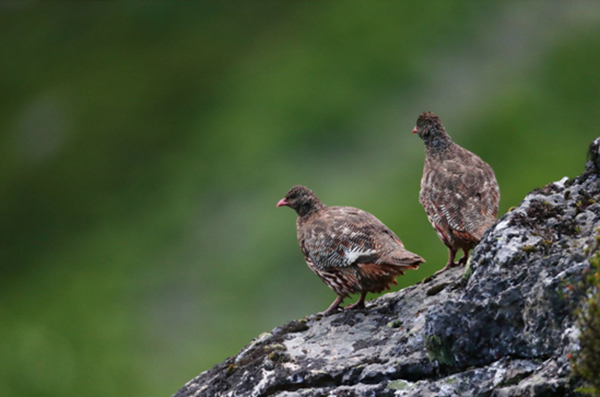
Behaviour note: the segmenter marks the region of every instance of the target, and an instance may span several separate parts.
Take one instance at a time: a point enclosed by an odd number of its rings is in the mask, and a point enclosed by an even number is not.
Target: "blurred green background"
[[[600,3],[592,1],[407,2],[403,1],[334,1],[79,2],[7,1],[0,3],[0,159],[0,396],[168,396],[197,374],[237,352],[256,335],[284,323],[325,309],[336,296],[305,265],[295,237],[295,213],[274,206],[293,184],[306,184],[327,204],[357,206],[376,215],[402,238],[407,248],[428,259],[421,269],[399,278],[400,287],[413,284],[444,266],[448,253],[429,224],[417,198],[423,162],[423,142],[411,133],[418,115],[427,109],[438,113],[453,139],[478,154],[494,168],[502,191],[501,214],[533,188],[582,172],[588,143],[600,134]]]

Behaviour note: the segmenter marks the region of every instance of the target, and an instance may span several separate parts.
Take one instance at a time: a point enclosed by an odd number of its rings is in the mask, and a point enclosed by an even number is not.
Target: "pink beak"
[[[276,208],[280,207],[281,206],[288,206],[289,204],[284,197],[283,199],[282,199],[277,203]]]
[[[418,133],[417,132],[417,126],[415,126],[412,132],[412,134]]]

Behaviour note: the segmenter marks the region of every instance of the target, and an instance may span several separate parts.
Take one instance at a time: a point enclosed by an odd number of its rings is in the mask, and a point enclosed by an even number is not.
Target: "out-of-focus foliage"
[[[581,332],[579,339],[579,348],[573,357],[573,375],[582,379],[587,384],[580,391],[587,395],[598,397],[600,396],[600,281],[600,250],[595,255],[590,258],[590,265],[576,289],[576,292],[583,295],[583,301],[580,308],[576,311],[578,316],[578,325]],[[596,239],[596,243],[600,242],[600,235]]]
[[[0,396],[130,395],[162,396],[171,394],[187,380],[242,348],[252,337],[282,323],[326,308],[335,295],[305,266],[295,238],[294,213],[274,206],[293,184],[307,184],[327,204],[357,206],[375,214],[402,238],[407,248],[428,260],[422,268],[399,278],[399,288],[415,283],[444,265],[447,254],[417,202],[423,158],[422,142],[410,133],[419,114],[427,109],[438,113],[452,138],[491,164],[501,185],[501,214],[533,188],[582,172],[587,144],[600,134],[600,6],[594,2],[335,1],[109,2],[10,1],[0,4],[0,129]]]

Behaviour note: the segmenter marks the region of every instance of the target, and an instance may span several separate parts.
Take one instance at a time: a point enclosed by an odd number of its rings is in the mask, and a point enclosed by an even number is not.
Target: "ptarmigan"
[[[457,265],[454,261],[458,250],[462,249],[464,253],[458,264],[463,265],[467,262],[469,252],[480,240],[487,229],[495,222],[499,205],[500,191],[492,168],[478,156],[453,142],[437,116],[431,112],[425,112],[419,116],[413,132],[418,134],[425,143],[425,161],[419,199],[424,208],[429,220],[439,237],[449,250],[449,257],[447,265],[435,274],[438,274]]]
[[[364,298],[368,292],[380,292],[389,288],[391,284],[397,284],[395,278],[408,269],[416,269],[420,264],[426,262],[421,257],[404,249],[403,243],[395,234],[372,214],[356,208],[339,206],[329,207],[323,204],[309,188],[299,185],[291,188],[283,199],[277,203],[277,207],[288,206],[295,210],[298,215],[297,222],[297,235],[300,247],[308,265],[338,296],[323,314],[328,315],[338,308],[343,299],[354,293],[361,293],[360,299],[354,304],[345,308],[365,308]]]

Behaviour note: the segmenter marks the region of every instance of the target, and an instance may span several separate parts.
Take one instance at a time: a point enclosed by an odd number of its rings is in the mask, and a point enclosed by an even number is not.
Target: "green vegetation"
[[[294,213],[274,206],[293,184],[308,184],[326,204],[358,206],[375,214],[401,237],[407,248],[428,260],[421,268],[398,278],[398,289],[423,279],[444,266],[448,255],[417,201],[423,161],[423,143],[411,133],[420,111],[436,111],[454,139],[492,164],[502,191],[500,215],[519,202],[531,189],[582,172],[588,143],[600,134],[596,115],[600,104],[600,25],[593,16],[600,14],[595,2],[544,2],[384,1],[254,2],[229,0],[193,2],[131,2],[9,1],[1,5],[0,138],[0,396],[168,396],[200,372],[235,354],[261,332],[326,308],[335,296],[305,265],[296,241]]]
[[[531,253],[536,251],[537,250],[536,246],[532,245],[526,245],[522,247],[522,251],[524,251],[526,253]]]
[[[386,388],[386,389],[391,390],[402,390],[407,389],[410,385],[407,381],[399,380],[395,380],[390,382],[389,383]]]
[[[428,354],[430,361],[437,361],[440,365],[449,366],[454,366],[456,362],[450,346],[443,343],[441,339],[436,335],[428,335],[425,340],[425,344]]]
[[[473,273],[473,269],[471,265],[471,256],[467,261],[463,274],[462,278],[467,282]]]
[[[598,251],[590,260],[590,267],[583,279],[578,288],[585,295],[582,308],[578,310],[578,323],[581,333],[579,339],[580,348],[573,358],[573,375],[580,377],[589,385],[579,390],[587,394],[596,397],[600,396],[600,379],[598,375],[600,372],[600,275],[600,251]]]

